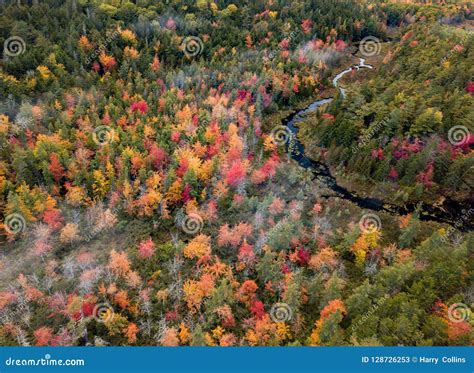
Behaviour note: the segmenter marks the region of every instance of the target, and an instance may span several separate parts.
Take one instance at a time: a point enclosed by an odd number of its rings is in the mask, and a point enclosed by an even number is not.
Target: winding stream
[[[441,206],[411,203],[401,206],[386,203],[382,200],[368,197],[362,197],[353,192],[351,192],[338,184],[336,179],[332,175],[327,165],[323,163],[310,158],[305,155],[305,147],[297,138],[298,130],[297,123],[303,121],[306,114],[316,111],[320,107],[331,102],[334,98],[328,98],[315,101],[306,107],[291,114],[282,120],[282,124],[288,128],[291,132],[290,140],[286,146],[286,150],[292,158],[302,167],[306,169],[310,169],[319,181],[335,193],[334,197],[338,197],[343,199],[348,200],[362,208],[376,211],[380,211],[395,215],[405,215],[413,212],[420,207],[419,214],[420,220],[431,221],[448,224],[462,231],[469,231],[474,228],[469,208],[469,206],[465,206],[460,203],[447,198]],[[338,85],[338,81],[346,74],[354,70],[357,71],[364,68],[372,69],[372,66],[365,64],[365,60],[361,58],[359,64],[352,66],[338,74],[333,80],[333,84],[340,92],[344,99],[346,96],[346,90]]]

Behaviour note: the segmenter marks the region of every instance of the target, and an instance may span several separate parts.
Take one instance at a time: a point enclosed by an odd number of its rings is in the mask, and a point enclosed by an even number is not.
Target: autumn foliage
[[[284,0],[263,2],[180,2],[118,1],[42,2],[40,13],[35,2],[21,2],[21,7],[0,5],[2,22],[25,32],[32,28],[23,19],[33,13],[36,27],[30,32],[25,55],[3,58],[0,74],[0,213],[0,345],[45,346],[143,346],[428,345],[472,345],[472,322],[450,318],[451,306],[470,303],[471,249],[469,176],[472,158],[473,83],[470,72],[473,43],[453,21],[472,17],[472,5],[391,4],[386,2]],[[366,60],[374,69],[355,69],[343,77],[346,97],[333,88],[333,78],[345,65],[357,63],[353,48],[368,34],[384,41],[380,54]],[[297,132],[290,134],[285,118],[297,109],[322,98],[333,97],[331,103],[298,115]],[[381,219],[381,228],[365,232],[359,221],[369,212]],[[189,32],[203,44],[196,56],[183,46]],[[452,127],[468,132],[463,141],[453,144]],[[458,220],[450,206],[465,206]],[[392,40],[387,31],[402,35]]]

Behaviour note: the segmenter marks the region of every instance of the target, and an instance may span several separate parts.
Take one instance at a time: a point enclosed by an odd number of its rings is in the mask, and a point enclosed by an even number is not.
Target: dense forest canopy
[[[0,220],[0,345],[205,345],[209,346],[268,345],[472,345],[473,263],[474,234],[462,226],[472,219],[474,87],[473,4],[465,1],[278,0],[254,1],[168,0],[0,1]],[[366,210],[336,195],[286,154],[290,137],[282,144],[274,133],[287,130],[280,122],[288,113],[324,96],[334,99],[302,120],[299,135],[309,151],[349,188],[400,206],[411,203],[414,211],[401,215]],[[451,225],[420,217],[424,205],[436,205],[442,211],[451,200],[465,207]],[[342,80],[346,94],[333,86],[334,75],[364,58],[371,68],[353,68]],[[369,41],[377,53],[363,52]]]
[[[474,102],[472,95],[474,33],[462,30],[453,30],[447,25],[418,25],[409,27],[399,43],[388,52],[376,76],[369,80],[354,84],[349,100],[335,102],[328,110],[334,117],[334,122],[329,125],[320,117],[315,120],[319,123],[308,130],[306,135],[319,140],[319,144],[329,148],[328,159],[335,165],[345,164],[346,170],[380,182],[392,180],[403,193],[403,199],[417,200],[424,199],[429,201],[440,195],[472,203],[472,192],[474,177],[474,159],[471,154],[472,136],[468,137],[474,122]],[[452,147],[450,142],[458,146]]]

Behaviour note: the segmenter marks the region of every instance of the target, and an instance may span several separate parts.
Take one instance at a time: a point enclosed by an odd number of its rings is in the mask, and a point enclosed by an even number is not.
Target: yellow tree
[[[211,253],[210,238],[211,237],[201,234],[193,239],[184,249],[184,256],[189,259],[201,258],[205,255],[209,255]]]
[[[109,190],[109,183],[105,176],[103,174],[101,170],[97,170],[93,171],[93,179],[94,177],[93,190],[94,196],[99,199],[103,199],[107,194]]]

